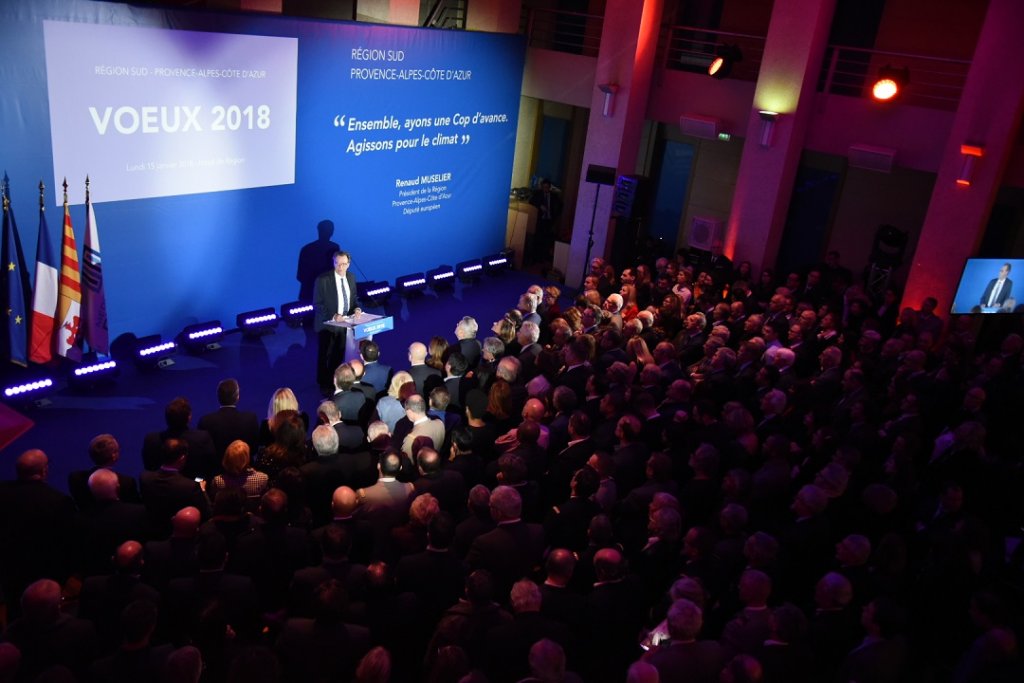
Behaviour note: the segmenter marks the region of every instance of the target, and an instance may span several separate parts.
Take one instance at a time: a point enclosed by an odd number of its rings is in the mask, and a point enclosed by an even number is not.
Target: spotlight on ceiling
[[[734,65],[738,62],[742,60],[742,54],[739,48],[734,45],[721,45],[716,48],[713,59],[709,65],[707,71],[708,75],[717,79],[724,79],[728,77]]]
[[[871,91],[872,96],[876,101],[885,102],[891,101],[898,97],[903,88],[909,83],[909,69],[905,67],[901,68],[895,68],[890,65],[887,65],[879,70],[879,74],[872,86]]]

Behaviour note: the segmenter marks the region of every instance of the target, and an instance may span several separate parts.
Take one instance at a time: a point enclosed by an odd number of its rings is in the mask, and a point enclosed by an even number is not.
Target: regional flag
[[[64,222],[61,255],[61,266],[59,278],[58,300],[56,320],[58,324],[56,350],[59,355],[73,358],[77,352],[75,348],[80,328],[81,287],[78,254],[67,199],[65,191],[64,210]]]
[[[89,197],[88,182],[87,178],[86,201],[86,233],[83,253],[82,276],[83,283],[82,296],[83,340],[89,344],[90,349],[105,354],[109,354],[109,341],[107,315],[101,263],[100,244],[93,206]]]
[[[29,360],[36,363],[46,363],[52,360],[58,296],[58,275],[57,262],[53,250],[42,201],[40,205],[40,220],[37,245],[34,296]]]
[[[29,328],[27,315],[30,289],[26,265],[13,211],[6,193],[7,181],[5,175],[3,198],[3,237],[2,254],[0,258],[5,276],[3,280],[3,296],[0,305],[7,316],[7,350],[10,362],[27,367],[28,332]]]

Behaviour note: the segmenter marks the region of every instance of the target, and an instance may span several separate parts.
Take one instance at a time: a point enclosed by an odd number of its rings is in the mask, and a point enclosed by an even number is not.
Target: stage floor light
[[[280,317],[291,327],[296,327],[302,324],[302,321],[312,317],[314,312],[314,307],[312,304],[296,301],[280,305]]]
[[[70,385],[76,387],[88,387],[110,381],[119,374],[119,367],[116,361],[112,359],[81,366],[74,369],[68,378]]]
[[[357,291],[361,300],[367,305],[380,306],[385,304],[389,300],[392,293],[392,287],[385,282],[368,281],[370,282],[361,282],[357,284]]]
[[[442,265],[437,268],[426,272],[426,277],[431,288],[435,290],[451,289],[456,278],[455,269],[451,266],[447,265]]]
[[[427,280],[424,273],[415,273],[398,277],[395,282],[395,291],[402,296],[408,296],[413,294],[420,293],[426,289],[427,284]]]
[[[505,252],[499,252],[499,253],[488,256],[483,259],[483,267],[485,272],[489,275],[496,276],[510,269],[512,260],[510,256]]]
[[[7,386],[3,390],[4,398],[9,401],[24,401],[35,402],[38,406],[45,395],[54,389],[54,382],[52,378],[46,377],[35,380]]]
[[[271,307],[256,310],[238,314],[236,317],[236,325],[242,331],[243,335],[252,336],[256,336],[267,333],[277,327],[280,319],[275,309]]]
[[[165,341],[158,335],[152,335],[140,338],[136,342],[134,357],[138,366],[145,368],[165,368],[174,364],[174,360],[170,358],[177,350],[177,344],[173,341]]]
[[[474,259],[458,263],[456,267],[456,273],[459,279],[464,282],[471,282],[479,279],[483,271],[483,263],[481,259]]]
[[[219,320],[215,320],[186,326],[176,338],[177,343],[191,353],[198,353],[204,351],[216,350],[220,348],[220,342],[224,334],[224,330]]]

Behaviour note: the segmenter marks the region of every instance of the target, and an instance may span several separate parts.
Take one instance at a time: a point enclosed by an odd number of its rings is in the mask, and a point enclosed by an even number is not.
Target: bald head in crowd
[[[21,454],[16,461],[15,467],[17,477],[19,481],[45,481],[48,473],[48,459],[45,453],[39,449],[31,449]]]
[[[140,573],[143,563],[143,546],[138,541],[126,541],[117,547],[114,557],[114,564],[118,573],[133,575]]]
[[[332,499],[332,513],[335,519],[342,519],[351,517],[358,505],[358,497],[354,490],[347,486],[341,486],[335,489]]]
[[[172,529],[172,536],[176,538],[194,538],[198,532],[201,519],[200,511],[196,507],[188,506],[180,510],[173,516],[171,521]]]
[[[119,481],[116,473],[108,469],[100,468],[93,472],[88,479],[88,487],[94,499],[99,502],[115,501],[119,499]]]
[[[428,353],[427,346],[420,342],[413,342],[408,349],[408,355],[410,363],[414,365],[423,364],[427,357]]]

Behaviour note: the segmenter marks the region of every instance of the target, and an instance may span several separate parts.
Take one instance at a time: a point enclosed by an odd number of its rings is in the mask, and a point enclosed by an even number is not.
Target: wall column
[[[826,47],[836,0],[776,0],[773,8],[752,107],[746,127],[746,135],[723,250],[735,260],[751,260],[756,272],[765,265],[773,265],[776,260],[793,186],[816,93],[816,85]],[[761,146],[762,126],[761,109],[779,113],[769,146]]]
[[[917,307],[923,298],[934,295],[939,301],[938,311],[949,310],[965,259],[975,254],[982,238],[1004,171],[1015,145],[1024,107],[1024,60],[1020,59],[1020,27],[1024,26],[1024,4],[1017,0],[990,0],[986,15],[949,137],[946,141],[933,192],[915,251],[902,305]],[[985,154],[975,162],[971,186],[957,185],[963,158],[960,146],[964,144],[981,146]]]
[[[595,86],[592,98],[571,242],[565,282],[570,286],[579,286],[589,265],[585,264],[589,231],[596,197],[597,209],[594,221],[594,245],[590,256],[605,256],[612,239],[611,208],[614,188],[602,185],[598,196],[598,184],[584,182],[589,165],[615,167],[619,174],[631,174],[635,172],[654,66],[656,49],[663,8],[663,0],[608,0],[606,4],[596,69],[596,84],[614,84],[618,86],[613,116],[604,116],[605,93]]]

